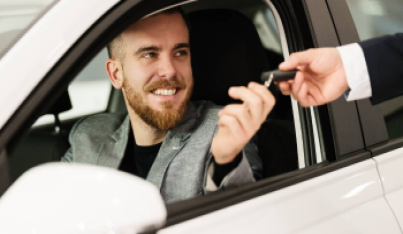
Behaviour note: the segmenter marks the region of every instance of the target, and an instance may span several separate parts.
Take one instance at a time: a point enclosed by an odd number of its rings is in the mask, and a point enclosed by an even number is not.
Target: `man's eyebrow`
[[[141,47],[136,51],[134,55],[138,55],[144,52],[151,51],[159,51],[160,49],[159,47],[155,46],[144,46],[146,47]]]
[[[190,44],[188,43],[178,43],[174,48],[174,50],[184,48],[190,48]]]

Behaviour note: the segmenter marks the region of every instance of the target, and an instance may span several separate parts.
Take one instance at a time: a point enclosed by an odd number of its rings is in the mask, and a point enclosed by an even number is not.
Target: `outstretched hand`
[[[223,164],[231,162],[242,150],[260,128],[261,124],[265,121],[267,116],[272,109],[275,103],[275,99],[268,89],[264,86],[255,82],[251,82],[247,87],[231,87],[229,90],[229,94],[233,99],[242,100],[243,104],[231,104],[224,107],[219,113],[219,119],[218,123],[219,129],[212,142],[212,153],[217,164]]]
[[[305,107],[322,105],[332,101],[340,97],[344,92],[349,89],[341,57],[336,48],[321,48],[319,49],[311,49],[303,52],[293,53],[286,62],[283,62],[279,67],[282,71],[291,70],[297,68],[299,69],[294,80],[278,82],[279,87],[284,95],[292,95],[301,105]]]

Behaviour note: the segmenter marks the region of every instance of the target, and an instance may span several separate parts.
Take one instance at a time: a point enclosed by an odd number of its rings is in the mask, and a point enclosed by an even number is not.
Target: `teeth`
[[[176,94],[176,89],[157,89],[152,92],[157,95],[171,96],[175,94]]]

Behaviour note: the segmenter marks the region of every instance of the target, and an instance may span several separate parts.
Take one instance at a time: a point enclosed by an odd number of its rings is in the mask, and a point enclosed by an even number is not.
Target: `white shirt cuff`
[[[346,91],[344,95],[347,101],[351,101],[356,100],[368,98],[372,96],[372,90],[367,67],[364,54],[362,48],[356,43],[345,45],[337,48],[341,56],[347,79],[350,90]]]

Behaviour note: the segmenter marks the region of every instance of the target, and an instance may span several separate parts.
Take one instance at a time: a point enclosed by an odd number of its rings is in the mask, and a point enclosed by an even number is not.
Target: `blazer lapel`
[[[124,155],[128,141],[130,130],[130,120],[129,116],[127,116],[120,127],[110,136],[107,138],[101,147],[98,156],[98,160],[97,164],[100,165],[113,168],[118,168]]]
[[[169,165],[175,157],[182,149],[186,144],[188,139],[191,135],[191,130],[196,126],[197,118],[196,108],[194,106],[191,102],[189,102],[187,111],[183,119],[179,125],[169,130],[165,138],[157,156],[147,176],[147,180],[155,185],[161,189],[162,184],[166,174],[167,169]]]

